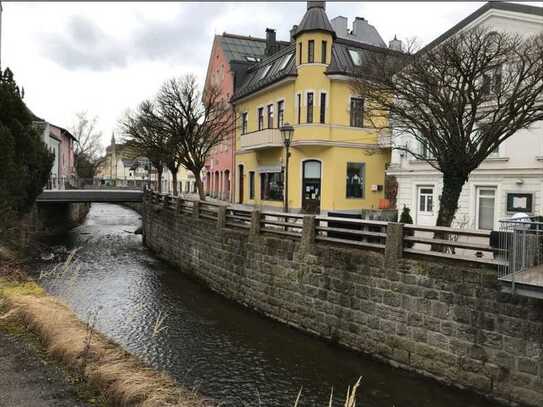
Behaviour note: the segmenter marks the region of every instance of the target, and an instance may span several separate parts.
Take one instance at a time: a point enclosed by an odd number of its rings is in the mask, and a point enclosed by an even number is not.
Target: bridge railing
[[[254,210],[234,205],[191,199],[146,191],[145,196],[148,201],[169,208],[177,208],[177,213],[184,216],[188,215],[216,222],[219,228],[241,229],[253,234],[275,235],[303,242],[321,242],[348,247],[384,251],[400,257],[406,255],[429,256],[434,258],[469,261],[493,266],[500,265],[500,254],[490,246],[490,232],[484,231],[405,224],[373,220],[366,220],[319,215],[309,215],[279,212]]]

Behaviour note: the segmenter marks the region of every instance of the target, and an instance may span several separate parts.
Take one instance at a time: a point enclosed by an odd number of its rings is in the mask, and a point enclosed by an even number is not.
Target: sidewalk
[[[59,367],[47,363],[32,346],[23,339],[0,331],[0,407],[86,407],[92,405],[81,401],[77,393],[81,391],[80,386],[68,382],[63,371]]]

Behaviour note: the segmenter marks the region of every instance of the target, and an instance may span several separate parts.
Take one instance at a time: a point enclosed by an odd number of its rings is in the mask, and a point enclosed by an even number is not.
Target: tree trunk
[[[157,184],[158,182],[157,189],[158,193],[161,193],[162,191],[162,170],[157,168]]]
[[[440,206],[436,224],[436,226],[450,227],[457,211],[459,198],[462,191],[463,186],[467,180],[467,177],[461,177],[454,175],[448,175],[444,173],[443,176],[443,189],[440,201]],[[454,253],[454,248],[447,246],[436,244],[432,244],[431,249],[434,251],[445,252],[452,249],[452,253]],[[450,239],[449,233],[443,232],[436,232],[434,235],[434,239],[446,240]]]
[[[440,206],[436,224],[436,226],[441,226],[450,227],[458,207],[459,198],[463,187],[467,180],[467,177],[461,176],[462,177],[449,175],[443,173],[443,189],[440,201]]]
[[[198,172],[193,172],[195,176],[196,184],[199,196],[199,198],[201,201],[205,201],[206,199],[205,190],[204,192],[204,187],[203,183],[201,179],[200,171],[196,171]]]
[[[172,173],[172,177],[173,191],[173,195],[176,196],[178,195],[178,190],[177,175],[177,171],[173,172]]]

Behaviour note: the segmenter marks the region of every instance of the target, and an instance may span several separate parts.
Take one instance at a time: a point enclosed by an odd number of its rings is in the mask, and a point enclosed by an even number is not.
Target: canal
[[[327,406],[332,387],[334,391],[335,406],[340,406],[346,387],[362,377],[358,405],[364,407],[488,407],[496,405],[475,395],[443,386],[414,374],[393,368],[364,356],[338,348],[250,312],[224,299],[184,276],[181,272],[154,257],[142,244],[141,236],[132,233],[141,223],[139,214],[124,207],[107,204],[93,204],[85,224],[50,242],[44,253],[77,249],[76,259],[67,272],[57,264],[61,257],[39,263],[34,269],[47,291],[62,298],[84,320],[95,320],[97,328],[154,367],[169,372],[179,382],[221,402],[223,406],[292,406],[299,390],[303,389],[301,406]]]

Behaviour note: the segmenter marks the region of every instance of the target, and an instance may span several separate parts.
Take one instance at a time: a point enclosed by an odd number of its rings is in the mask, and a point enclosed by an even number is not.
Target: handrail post
[[[217,212],[217,228],[218,230],[222,230],[226,225],[226,207],[224,206],[219,206]]]
[[[193,215],[197,220],[200,216],[200,202],[199,200],[195,200],[194,202],[193,200]]]
[[[386,236],[385,255],[385,264],[390,265],[395,264],[395,262],[403,257],[403,236],[404,238],[403,223],[394,223],[392,222],[387,224],[386,230],[387,238]]]
[[[302,250],[307,252],[311,252],[314,247],[316,234],[316,219],[314,215],[305,215],[303,218],[302,234],[301,238],[301,242]]]
[[[251,212],[251,216],[250,233],[252,236],[256,236],[260,234],[261,224],[261,214],[260,210],[255,210]]]
[[[181,213],[182,215],[182,207],[183,203],[182,202],[182,198],[178,196],[176,200],[176,214],[180,215]]]

